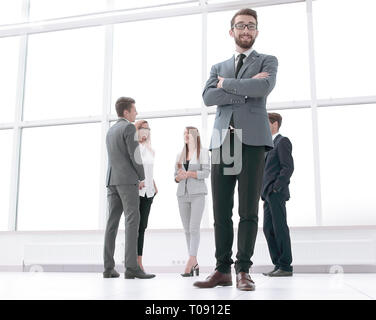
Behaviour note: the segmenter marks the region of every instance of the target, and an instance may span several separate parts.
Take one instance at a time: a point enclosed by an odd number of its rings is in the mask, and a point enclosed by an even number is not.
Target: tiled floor
[[[165,273],[157,274],[156,278],[149,280],[127,280],[123,278],[111,279],[103,279],[101,274],[91,273],[14,273],[2,272],[0,276],[0,299],[111,299],[174,300],[238,300],[256,299],[261,300],[288,299],[292,300],[296,299],[355,300],[376,300],[376,274],[295,274],[290,278],[269,278],[259,274],[251,275],[256,284],[256,292],[241,292],[234,287],[219,287],[212,289],[198,289],[192,286],[193,282],[199,279],[203,279],[208,275],[204,274],[193,278],[183,278],[178,274],[169,274]]]

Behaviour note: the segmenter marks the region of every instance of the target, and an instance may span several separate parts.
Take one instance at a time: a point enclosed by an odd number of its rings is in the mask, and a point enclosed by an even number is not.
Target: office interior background
[[[202,0],[191,1],[165,0],[122,1],[118,0],[0,0],[0,270],[5,271],[102,271],[103,234],[107,215],[105,176],[107,166],[105,136],[108,129],[117,119],[114,104],[119,96],[135,97],[139,119],[148,119],[151,129],[152,145],[156,152],[155,180],[159,190],[151,210],[144,248],[144,265],[156,272],[181,272],[187,258],[184,235],[178,210],[173,172],[176,155],[182,149],[184,127],[190,124],[199,128],[204,145],[208,147],[217,107],[205,107],[201,94],[212,65],[230,57],[234,51],[234,44],[228,33],[231,17],[239,8],[250,7],[258,11],[260,32],[254,47],[259,52],[275,55],[279,61],[277,84],[268,99],[267,110],[281,113],[283,120],[280,132],[292,141],[295,170],[290,184],[291,196],[287,209],[296,272],[376,272],[376,228],[374,123],[376,118],[376,94],[374,78],[376,49],[373,39],[376,22],[374,15],[376,5],[374,0],[268,0],[246,1]],[[211,270],[215,266],[212,205],[209,180],[198,260],[202,269]],[[271,264],[262,229],[263,214],[260,200],[258,236],[253,260],[255,272],[262,271]],[[122,264],[123,230],[121,226],[116,253],[117,264]],[[234,226],[238,223],[237,203],[235,199]]]

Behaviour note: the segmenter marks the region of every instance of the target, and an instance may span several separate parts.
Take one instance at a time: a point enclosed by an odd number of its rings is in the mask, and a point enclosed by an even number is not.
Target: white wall
[[[24,259],[26,265],[38,264],[45,265],[49,264],[62,266],[67,265],[82,267],[76,271],[101,271],[103,240],[103,231],[70,231],[66,232],[0,232],[0,270],[7,271],[22,270]],[[376,272],[376,226],[368,226],[366,227],[302,227],[290,228],[295,271],[300,272],[326,272],[334,265],[342,265],[346,272]],[[145,236],[144,257],[144,265],[148,270],[156,272],[182,272],[187,255],[183,230],[173,229],[175,230],[148,230]],[[210,272],[215,265],[214,252],[214,235],[212,229],[202,229],[201,234],[201,241],[198,258],[202,271]],[[259,272],[268,268],[271,263],[262,229],[259,229],[253,260],[254,264],[253,272]],[[117,239],[118,243],[116,253],[117,263],[121,264],[124,233],[120,231]],[[236,235],[235,237],[233,252],[236,254]]]

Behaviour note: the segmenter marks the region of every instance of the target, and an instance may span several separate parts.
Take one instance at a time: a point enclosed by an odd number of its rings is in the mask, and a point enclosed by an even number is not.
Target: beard
[[[237,37],[235,37],[235,42],[240,48],[245,49],[250,49],[253,45],[256,39],[253,37],[252,36],[250,40],[243,40],[239,37],[241,37],[240,35]]]

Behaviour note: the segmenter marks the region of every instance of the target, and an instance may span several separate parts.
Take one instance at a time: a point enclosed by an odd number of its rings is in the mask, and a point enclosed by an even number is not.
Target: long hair
[[[135,124],[136,129],[137,133],[138,140],[139,142],[139,130],[142,129],[142,125],[146,123],[147,124],[149,125],[147,121],[145,120],[138,120]],[[152,152],[153,156],[155,153],[151,146],[151,137],[150,132],[149,130],[149,134],[145,142],[145,146]]]
[[[201,144],[200,136],[199,132],[197,128],[192,126],[188,126],[184,129],[187,130],[189,134],[193,135],[195,143],[197,159],[201,158],[200,157],[200,154]],[[185,164],[187,160],[186,159],[187,155],[189,152],[189,144],[184,142],[184,146],[179,158],[178,164],[178,168],[181,169],[184,162]]]

